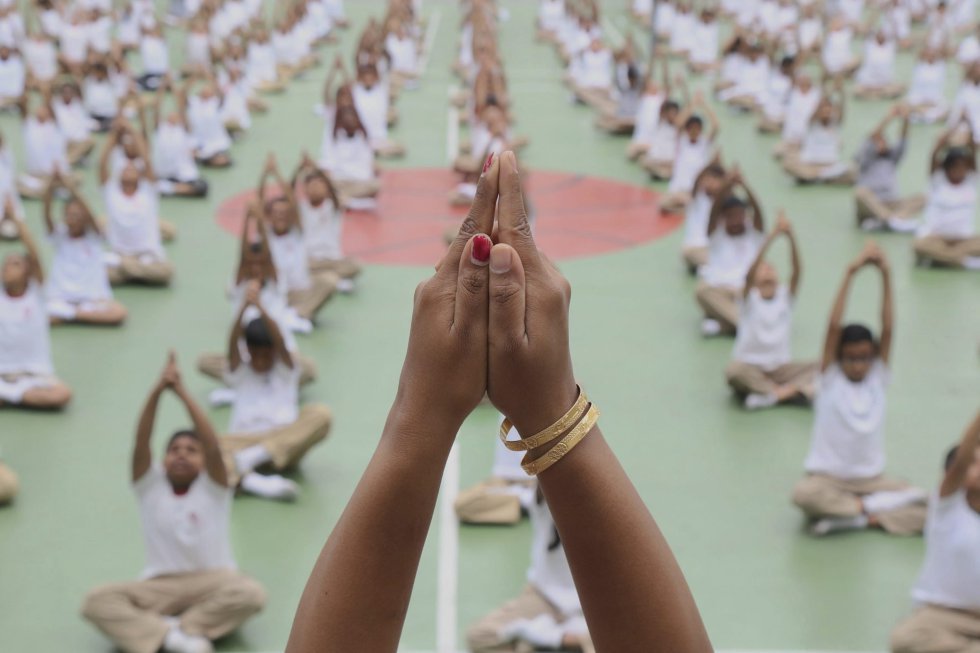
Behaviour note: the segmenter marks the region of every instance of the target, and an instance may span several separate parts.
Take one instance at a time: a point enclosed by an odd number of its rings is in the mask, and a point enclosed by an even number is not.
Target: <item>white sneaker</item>
[[[500,632],[501,638],[506,641],[521,640],[540,648],[555,649],[560,647],[563,637],[562,629],[553,616],[546,613],[531,619],[519,619],[505,626]]]
[[[875,217],[868,217],[862,221],[860,227],[863,232],[870,232],[879,231],[883,229],[886,225],[885,221]]]
[[[337,291],[343,294],[351,294],[355,289],[355,282],[351,279],[340,279],[337,283]]]
[[[865,512],[874,515],[894,511],[915,504],[925,504],[928,500],[928,494],[924,489],[912,487],[903,490],[891,491],[880,491],[861,497]]]
[[[307,335],[313,332],[313,325],[311,321],[297,316],[290,319],[289,324],[290,330],[296,333]]]
[[[169,653],[213,653],[214,649],[210,641],[206,638],[198,636],[192,636],[185,633],[176,625],[172,625],[165,638],[163,645],[163,649]]]
[[[217,408],[232,405],[237,397],[236,391],[230,388],[224,387],[213,389],[209,394],[209,402],[211,406]]]
[[[719,335],[722,331],[722,327],[721,323],[714,319],[710,318],[705,318],[701,324],[701,332],[703,336],[710,337]]]
[[[811,534],[815,536],[825,536],[831,534],[845,531],[860,530],[867,528],[869,521],[866,515],[860,515],[852,517],[831,517],[820,519],[813,523],[809,529]]]
[[[752,393],[745,397],[744,406],[747,410],[757,410],[771,407],[776,405],[778,401],[775,395],[771,394],[762,394]]]
[[[298,496],[300,491],[298,485],[294,482],[279,475],[264,475],[254,472],[250,472],[241,478],[241,488],[244,492],[267,499],[290,502],[295,500]]]
[[[886,221],[889,229],[897,233],[912,233],[916,232],[920,225],[920,221],[913,219],[904,219],[895,217],[891,217]]]

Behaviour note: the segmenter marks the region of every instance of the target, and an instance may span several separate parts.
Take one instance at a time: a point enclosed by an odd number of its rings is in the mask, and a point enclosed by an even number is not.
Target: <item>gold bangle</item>
[[[500,428],[499,436],[506,448],[512,451],[528,451],[538,447],[562,436],[576,423],[580,420],[586,409],[589,402],[588,398],[580,386],[577,386],[578,398],[571,408],[555,423],[531,437],[514,441],[506,439],[513,425],[509,418],[505,418]]]
[[[582,420],[556,445],[543,456],[533,461],[522,463],[522,469],[530,476],[537,476],[563,458],[592,431],[598,420],[600,412],[595,404],[589,404],[589,409]]]

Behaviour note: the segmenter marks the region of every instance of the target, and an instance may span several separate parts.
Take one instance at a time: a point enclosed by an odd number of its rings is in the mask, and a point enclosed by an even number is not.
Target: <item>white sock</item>
[[[863,231],[867,232],[880,230],[884,226],[885,222],[875,217],[868,217],[862,221],[860,226]]]
[[[980,256],[967,256],[963,262],[963,267],[969,270],[980,270]]]
[[[886,221],[889,228],[893,231],[900,233],[911,233],[916,231],[919,226],[919,221],[912,219],[905,219],[892,216]]]
[[[353,292],[355,288],[355,282],[351,279],[340,279],[337,283],[337,291],[343,294],[348,294]]]
[[[563,638],[562,629],[550,614],[543,614],[533,619],[520,619],[504,627],[501,632],[502,638],[509,641],[522,640],[537,647],[551,649],[559,649]]]
[[[27,386],[22,382],[5,382],[0,379],[0,399],[13,404],[20,404],[27,390]]]
[[[169,653],[213,653],[213,647],[210,641],[204,637],[188,635],[182,631],[174,619],[163,643],[163,649]]]
[[[266,475],[250,472],[241,478],[241,489],[247,493],[273,500],[292,501],[299,495],[299,488],[294,482],[279,475]]]
[[[271,454],[265,446],[259,444],[244,449],[234,454],[235,463],[239,472],[245,474],[254,470],[264,464],[272,460]]]
[[[866,512],[873,515],[893,511],[917,503],[925,503],[928,498],[927,492],[919,488],[908,488],[903,490],[876,492],[862,497],[862,502]]]
[[[235,400],[237,396],[237,392],[230,388],[224,387],[220,387],[213,390],[209,393],[209,402],[212,407],[221,407],[231,405]]]
[[[820,519],[811,526],[810,531],[813,535],[822,536],[837,532],[852,530],[861,530],[867,528],[869,521],[867,515],[859,515],[851,517],[829,517]]]
[[[749,410],[756,410],[771,407],[779,403],[777,398],[773,393],[764,394],[752,393],[745,398],[744,407]]]
[[[721,323],[714,319],[710,318],[704,318],[701,324],[701,333],[705,336],[715,336],[720,334],[722,330],[722,326]]]
[[[292,316],[289,320],[289,327],[292,332],[303,334],[310,334],[313,330],[313,325],[310,320],[296,316]]]

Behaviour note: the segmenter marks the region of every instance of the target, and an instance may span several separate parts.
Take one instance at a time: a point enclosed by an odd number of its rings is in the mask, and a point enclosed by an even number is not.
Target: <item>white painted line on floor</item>
[[[434,10],[430,17],[424,41],[422,54],[418,65],[419,77],[423,76],[426,73],[432,49],[441,19],[442,14],[441,10]]]
[[[450,101],[447,122],[446,150],[447,162],[451,164],[455,160],[459,153],[459,111],[452,102],[459,90],[457,86],[451,85],[448,91],[448,96]]]
[[[453,445],[449,454],[440,489],[438,534],[439,540],[437,578],[436,653],[455,653],[458,628],[457,606],[458,578],[459,526],[454,506],[459,490],[460,476],[460,455],[458,441]]]

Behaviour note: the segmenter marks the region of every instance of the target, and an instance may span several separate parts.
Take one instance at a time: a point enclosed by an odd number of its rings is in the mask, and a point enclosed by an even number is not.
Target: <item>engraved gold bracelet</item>
[[[557,444],[540,458],[526,463],[522,462],[522,469],[530,476],[537,476],[563,458],[589,434],[596,424],[600,415],[600,411],[595,404],[589,404],[589,408],[582,420]]]
[[[555,423],[531,437],[519,440],[508,440],[507,437],[513,425],[509,419],[505,418],[500,428],[499,436],[506,448],[512,451],[527,451],[537,448],[562,436],[576,423],[581,419],[589,402],[588,398],[580,386],[577,386],[578,398],[571,408]]]

